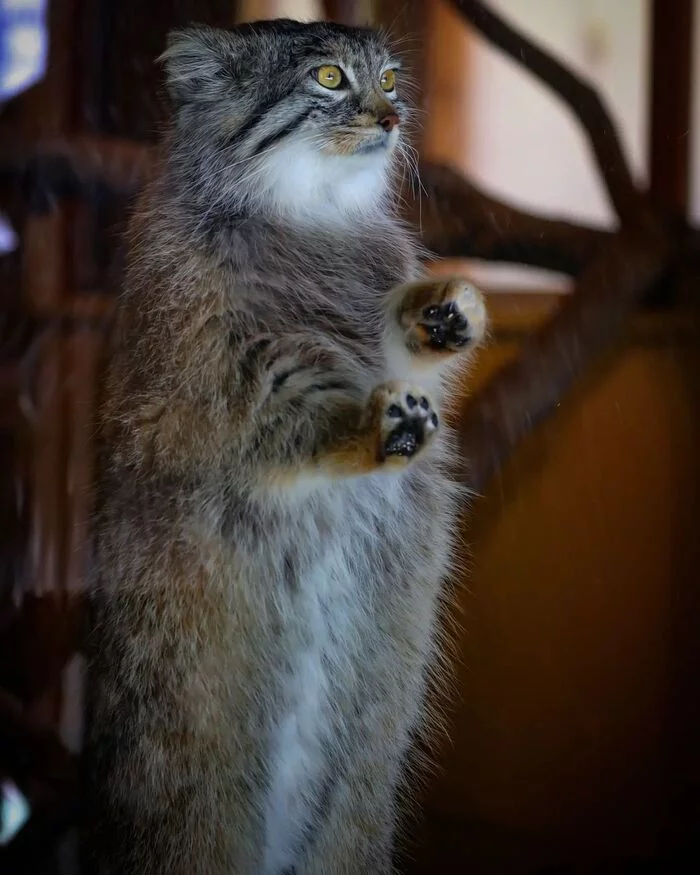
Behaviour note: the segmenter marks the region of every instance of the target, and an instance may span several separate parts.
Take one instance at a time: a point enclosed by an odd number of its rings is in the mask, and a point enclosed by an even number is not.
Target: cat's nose
[[[379,125],[387,132],[391,132],[395,127],[399,125],[399,116],[394,112],[390,112],[378,120]]]

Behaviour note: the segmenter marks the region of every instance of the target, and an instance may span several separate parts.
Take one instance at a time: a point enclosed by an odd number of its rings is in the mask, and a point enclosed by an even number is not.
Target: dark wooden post
[[[655,205],[686,217],[687,212],[689,189],[690,113],[692,64],[693,0],[654,0],[652,7],[651,62],[651,98],[649,120],[650,191]]]

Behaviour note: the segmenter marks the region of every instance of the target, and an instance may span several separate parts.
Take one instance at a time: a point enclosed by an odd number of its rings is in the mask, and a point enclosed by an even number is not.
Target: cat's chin
[[[368,142],[358,144],[355,149],[351,154],[357,156],[377,154],[385,153],[387,154],[392,150],[393,146],[387,139],[382,137]]]
[[[321,152],[303,143],[290,143],[265,158],[264,166],[258,175],[258,196],[262,198],[261,206],[266,210],[298,219],[346,219],[354,215],[366,215],[383,207],[388,189],[391,153],[394,145],[389,138],[382,138],[365,144],[354,152],[335,155]]]

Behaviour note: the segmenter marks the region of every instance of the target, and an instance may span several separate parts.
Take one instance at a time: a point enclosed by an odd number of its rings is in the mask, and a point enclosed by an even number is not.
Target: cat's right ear
[[[157,59],[165,66],[167,90],[176,104],[215,97],[225,76],[231,73],[232,59],[233,54],[229,34],[225,31],[207,27],[193,27],[172,31],[168,34],[166,51]]]

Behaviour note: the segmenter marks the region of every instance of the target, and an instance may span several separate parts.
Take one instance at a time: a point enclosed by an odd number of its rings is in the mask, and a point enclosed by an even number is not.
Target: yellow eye
[[[392,92],[395,88],[396,81],[395,70],[388,70],[383,73],[381,77],[380,82],[382,89],[386,92]]]
[[[323,65],[315,71],[315,76],[318,82],[325,87],[331,89],[337,89],[341,84],[343,80],[343,74],[340,68],[334,65]]]

